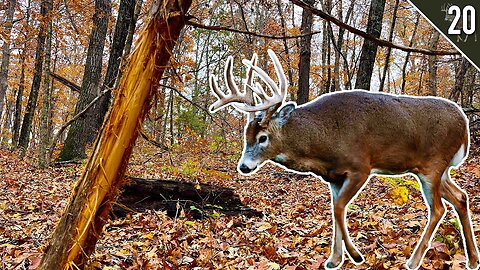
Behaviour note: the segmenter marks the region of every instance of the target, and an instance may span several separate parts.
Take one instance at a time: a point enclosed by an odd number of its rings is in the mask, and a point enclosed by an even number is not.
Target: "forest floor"
[[[177,216],[170,217],[163,211],[148,211],[110,220],[92,258],[92,267],[99,269],[315,269],[322,268],[330,253],[332,228],[329,190],[327,184],[316,178],[292,174],[272,165],[266,165],[254,175],[248,177],[240,176],[235,169],[241,147],[240,142],[220,147],[220,142],[207,142],[199,139],[187,140],[167,151],[156,148],[143,141],[138,143],[128,169],[128,175],[140,177],[206,183],[233,188],[244,204],[263,212],[263,217],[248,217],[244,215],[227,216],[218,211],[205,213],[204,219],[194,219],[188,211],[202,209],[183,209],[179,203]],[[0,269],[33,269],[38,264],[48,240],[68,200],[72,189],[84,165],[72,165],[39,169],[33,156],[21,159],[16,152],[0,149]],[[365,262],[357,267],[346,257],[342,269],[403,269],[417,242],[427,221],[427,210],[417,183],[411,178],[374,177],[348,209],[348,227],[353,240],[365,257]],[[441,225],[423,262],[422,269],[465,269],[465,257],[458,221],[449,206],[449,211]],[[472,151],[466,163],[451,174],[454,180],[468,192],[475,234],[478,244],[480,236],[480,154],[478,148]],[[231,149],[232,154],[217,149]]]

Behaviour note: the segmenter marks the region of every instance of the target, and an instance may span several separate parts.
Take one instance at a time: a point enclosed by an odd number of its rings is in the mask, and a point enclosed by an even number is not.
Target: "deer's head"
[[[287,81],[282,67],[278,59],[272,50],[268,50],[268,53],[273,62],[276,73],[279,82],[278,86],[266,72],[257,66],[257,56],[255,53],[251,60],[244,59],[242,62],[247,68],[247,76],[244,85],[244,90],[240,91],[233,79],[233,59],[231,56],[227,59],[224,76],[228,92],[224,92],[219,89],[216,77],[213,74],[210,78],[210,88],[219,99],[209,108],[213,112],[225,106],[230,105],[234,106],[237,110],[248,114],[248,122],[245,128],[244,137],[244,148],[243,153],[238,165],[238,170],[243,174],[248,174],[252,173],[266,161],[274,159],[281,162],[282,160],[281,150],[283,145],[282,138],[282,128],[288,120],[295,108],[295,104],[288,104],[282,107],[281,106],[284,102],[287,91]],[[271,95],[265,91],[259,82],[253,82],[256,74],[270,90]]]

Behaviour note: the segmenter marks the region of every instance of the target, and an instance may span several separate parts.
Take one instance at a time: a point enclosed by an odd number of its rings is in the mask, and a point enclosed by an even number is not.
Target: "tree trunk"
[[[114,88],[123,54],[130,24],[133,19],[135,8],[135,0],[121,0],[120,3],[115,30],[111,47],[109,59],[106,73],[101,92],[102,92],[106,89],[110,89]],[[95,128],[95,135],[101,126],[110,105],[111,95],[111,91],[103,96],[99,101],[98,106],[93,107],[98,111],[96,112],[92,112],[98,116]]]
[[[6,21],[4,22],[3,29],[4,33],[8,38],[4,40],[2,48],[2,59],[0,67],[0,120],[2,117],[4,106],[6,93],[8,86],[8,76],[10,57],[11,32],[13,25],[13,18],[16,4],[16,0],[8,0],[8,6],[6,12]]]
[[[298,65],[299,69],[298,87],[297,98],[297,104],[303,104],[309,102],[309,86],[311,54],[311,40],[312,36],[308,35],[301,38],[300,43],[300,60]],[[312,28],[313,18],[312,12],[310,10],[304,9],[302,13],[302,17],[301,32],[303,34],[310,33]],[[305,2],[310,5],[314,5],[315,0],[306,0]]]
[[[401,90],[401,94],[405,94],[406,80],[407,71],[407,67],[411,53],[409,52],[407,52],[404,63],[402,69],[402,77]],[[412,47],[414,42],[414,38],[415,38],[420,20],[421,16],[422,15],[418,14],[416,20],[412,35],[410,39],[409,46],[410,47]]]
[[[128,33],[127,37],[124,51],[124,55],[127,56],[130,54],[131,48],[133,41],[133,37],[135,32],[136,24],[137,21],[140,14],[143,2],[143,0],[136,0],[135,3],[135,7],[133,19],[130,22],[130,24],[128,28]]]
[[[108,18],[111,11],[111,4],[110,0],[95,0],[95,12],[93,16],[93,27],[91,32],[84,73],[81,87],[81,91],[76,106],[75,115],[86,107],[93,99],[99,95],[100,91],[100,85],[102,66],[102,60],[107,31],[108,22]],[[85,147],[94,141],[98,130],[96,128],[99,116],[98,117],[99,110],[97,105],[72,124],[68,132],[66,140],[58,159],[61,161],[81,159],[86,158]]]
[[[345,29],[340,27],[338,35],[338,39],[336,45],[334,43],[335,51],[334,73],[334,79],[332,85],[333,91],[341,91],[340,74],[340,62],[342,57],[347,64],[346,66],[345,64],[347,76],[349,76],[348,64],[346,61],[345,56],[342,51],[344,40]],[[355,1],[351,1],[351,2],[347,11],[344,22],[347,24],[353,12]],[[340,1],[338,7],[338,14],[339,18],[342,18],[343,6],[341,5],[342,1]],[[329,32],[332,39],[333,36],[333,32],[331,28]]]
[[[428,70],[429,74],[428,83],[429,95],[433,96],[437,96],[437,57],[434,55],[429,55],[428,58]],[[438,43],[440,35],[439,31],[434,30],[432,38],[431,38],[429,46],[431,50],[436,50],[437,48]]]
[[[457,103],[462,93],[463,86],[465,81],[465,76],[468,69],[471,64],[470,63],[466,58],[462,57],[462,59],[460,63],[457,67],[454,86],[449,96],[449,99]]]
[[[293,78],[292,69],[290,63],[290,55],[288,46],[287,39],[283,39],[283,44],[286,57],[287,70],[287,74],[289,82],[289,86],[293,88]],[[276,2],[278,11],[279,13],[280,21],[282,29],[282,35],[286,37],[286,25],[284,17],[284,12],[282,8],[282,5],[281,0],[277,0]]]
[[[373,72],[378,45],[369,40],[364,40],[364,44],[363,44],[360,58],[355,87],[357,89],[361,89],[370,90],[371,77]],[[379,39],[381,33],[382,27],[382,23],[385,5],[385,0],[372,0],[370,8],[368,21],[367,26],[367,33]]]
[[[51,4],[51,0],[44,0],[41,2],[40,21],[40,26],[37,41],[35,61],[35,67],[32,84],[28,101],[22,124],[19,140],[19,146],[23,148],[23,151],[26,151],[29,143],[30,137],[30,133],[32,128],[32,124],[35,112],[42,76],[44,52],[45,41],[46,35],[46,29],[49,18],[47,17],[50,10]]]
[[[332,88],[332,79],[331,58],[331,39],[330,37],[334,34],[332,33],[331,32],[332,28],[330,24],[330,22],[325,22],[325,31],[324,33],[325,41],[323,49],[326,50],[326,66],[324,67],[326,71],[326,80],[324,90],[323,92],[326,93],[330,92],[330,91],[335,88]],[[330,0],[325,0],[324,5],[324,9],[327,14],[331,15],[332,7],[332,1]]]
[[[388,46],[387,50],[387,54],[385,60],[385,64],[381,78],[380,82],[379,91],[382,92],[384,91],[384,87],[385,81],[389,67],[392,48]],[[393,38],[394,31],[397,18],[397,13],[399,5],[399,0],[396,0],[393,12],[392,18],[388,40],[390,42],[392,42]]]
[[[12,143],[14,147],[18,146],[18,143],[21,120],[22,100],[25,87],[25,67],[26,69],[25,61],[26,55],[25,57],[26,49],[25,44],[20,57],[20,63],[21,69],[18,90],[16,94],[15,110],[14,115],[14,122],[12,132]]]
[[[46,36],[45,55],[44,64],[43,97],[43,104],[41,113],[40,126],[40,138],[39,161],[39,167],[44,168],[49,165],[49,160],[47,156],[50,135],[51,125],[51,92],[52,90],[50,82],[50,75],[52,35],[52,22],[50,19],[47,25]],[[49,4],[52,5],[51,1]]]
[[[84,268],[89,256],[93,251],[108,218],[112,203],[123,183],[125,170],[140,128],[151,105],[151,101],[158,86],[158,82],[162,76],[164,69],[168,65],[174,45],[185,22],[185,16],[192,1],[165,0],[165,3],[155,2],[145,26],[139,36],[137,44],[118,89],[118,93],[108,117],[101,129],[101,133],[96,141],[92,155],[87,164],[84,172],[74,189],[69,203],[52,236],[38,269],[49,269]]]

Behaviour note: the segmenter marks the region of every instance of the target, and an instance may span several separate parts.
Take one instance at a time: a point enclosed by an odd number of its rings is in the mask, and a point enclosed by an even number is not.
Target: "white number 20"
[[[462,16],[463,21],[463,25],[462,29],[465,34],[470,35],[475,32],[476,20],[475,7],[468,5],[464,7],[463,12],[457,5],[453,5],[449,7],[448,12],[449,15],[454,15],[452,22],[448,30],[448,34],[455,35],[461,35],[461,30],[456,28]]]

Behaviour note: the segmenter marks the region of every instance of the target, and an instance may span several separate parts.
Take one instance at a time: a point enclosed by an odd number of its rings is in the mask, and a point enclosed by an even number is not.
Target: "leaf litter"
[[[266,165],[254,175],[246,177],[238,175],[235,168],[236,162],[231,153],[213,152],[208,143],[200,139],[168,152],[162,152],[144,142],[139,142],[129,166],[128,174],[133,176],[205,183],[233,188],[245,204],[262,212],[264,217],[228,216],[217,212],[202,219],[193,219],[186,209],[179,208],[178,214],[172,218],[163,211],[148,211],[110,220],[91,258],[91,267],[99,269],[320,269],[330,254],[332,227],[329,190],[327,184],[313,177],[296,175],[271,165]],[[70,165],[57,168],[38,169],[34,158],[19,158],[18,153],[0,149],[0,269],[34,269],[39,263],[48,240],[69,198],[72,188],[82,169],[82,165]],[[409,192],[401,191],[402,201],[395,197],[394,185],[375,176],[348,208],[347,223],[352,239],[365,257],[365,262],[357,267],[346,256],[342,269],[402,269],[418,241],[427,221],[427,210],[420,192],[412,185],[405,185]],[[449,206],[448,213],[438,230],[422,264],[422,269],[465,269],[465,255],[458,220]],[[480,152],[475,148],[463,166],[454,172],[452,177],[469,195],[473,226],[477,242],[480,234]]]

